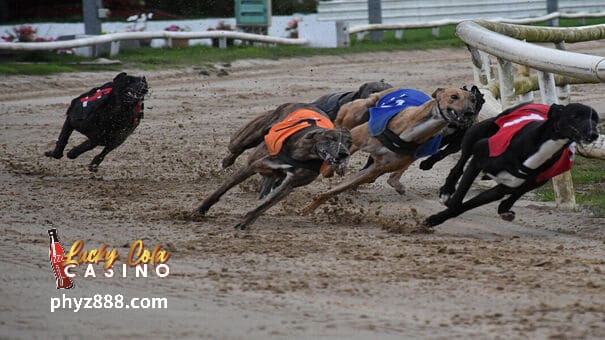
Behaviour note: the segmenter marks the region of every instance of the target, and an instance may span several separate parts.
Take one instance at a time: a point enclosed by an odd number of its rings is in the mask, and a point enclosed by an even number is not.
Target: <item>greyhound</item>
[[[350,154],[348,150],[351,145],[351,135],[348,130],[335,127],[326,114],[314,106],[307,104],[290,104],[281,107],[275,114],[279,117],[278,123],[271,126],[262,143],[258,145],[249,158],[246,166],[237,172],[217,190],[203,201],[202,205],[198,208],[197,213],[203,216],[231,188],[257,173],[263,176],[260,196],[264,198],[255,209],[247,213],[236,228],[244,229],[250,225],[265,211],[291,193],[294,188],[309,184],[318,177],[320,173],[335,171],[338,175],[343,175]]]
[[[585,105],[574,103],[563,106],[555,104],[550,106],[524,103],[504,111],[496,117],[485,120],[471,127],[463,137],[461,157],[449,174],[444,185],[440,189],[440,197],[448,209],[428,217],[425,221],[426,226],[436,226],[473,208],[507,197],[498,205],[498,213],[503,220],[512,221],[516,215],[511,209],[514,204],[523,194],[541,186],[551,178],[570,169],[573,163],[573,149],[572,142],[589,143],[597,139],[599,135],[597,130],[598,116],[594,109]],[[464,202],[462,202],[471,185],[481,171],[496,181],[497,185]],[[455,187],[459,178],[461,182]]]
[[[292,103],[287,103],[281,105],[274,110],[268,111],[256,117],[233,134],[228,147],[229,153],[222,161],[222,167],[226,168],[232,165],[239,156],[246,150],[257,146],[262,143],[264,137],[272,125],[281,119],[280,115],[284,109],[292,105]],[[345,103],[356,100],[360,98],[366,98],[373,93],[382,91],[387,88],[391,88],[391,85],[383,81],[363,83],[357,91],[339,92],[322,96],[312,103],[307,104],[315,107],[325,113],[333,122],[336,117],[336,114]]]
[[[93,172],[97,171],[98,167],[108,153],[123,143],[126,139],[136,128],[143,117],[144,105],[144,97],[148,91],[148,85],[145,77],[134,77],[122,72],[115,77],[112,82],[107,83],[102,86],[89,91],[72,100],[66,114],[67,116],[56,144],[54,150],[46,152],[45,156],[57,159],[62,158],[64,150],[74,129],[88,137],[86,141],[70,150],[66,156],[70,159],[75,159],[81,154],[90,150],[100,145],[105,147],[101,153],[94,157],[88,167],[89,171]]]
[[[383,119],[381,133],[374,133],[369,130],[373,128],[372,119],[367,123],[357,126],[351,131],[353,142],[350,152],[352,154],[359,150],[369,152],[374,161],[370,166],[357,173],[350,179],[330,190],[315,197],[312,203],[303,210],[304,215],[310,213],[331,197],[364,183],[372,182],[384,173],[395,172],[390,176],[397,176],[399,170],[404,170],[418,158],[420,151],[424,152],[427,147],[433,149],[439,146],[440,138],[437,137],[447,125],[465,126],[475,116],[476,98],[471,92],[455,88],[439,88],[432,94],[433,100],[416,90],[406,89],[391,92],[381,99],[381,106],[391,110],[389,116],[394,113],[391,119]],[[426,102],[420,106],[409,106],[398,112],[399,108],[396,104],[407,100],[408,93],[413,105],[423,100]]]

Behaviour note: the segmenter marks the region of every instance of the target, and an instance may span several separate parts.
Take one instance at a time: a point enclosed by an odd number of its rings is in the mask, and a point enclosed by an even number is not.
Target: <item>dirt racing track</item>
[[[339,178],[323,179],[299,189],[260,218],[247,232],[232,229],[243,214],[255,206],[258,176],[233,189],[201,220],[192,219],[190,213],[246,159],[242,156],[230,170],[219,169],[231,133],[255,115],[286,102],[311,101],[326,93],[353,89],[367,81],[384,79],[397,86],[414,87],[429,93],[438,87],[470,85],[473,79],[469,53],[464,48],[278,60],[239,61],[231,65],[148,72],[125,70],[146,75],[151,89],[146,101],[145,119],[123,146],[110,153],[96,174],[87,172],[87,165],[100,148],[75,160],[50,160],[42,155],[54,146],[70,99],[115,77],[114,72],[64,74],[48,76],[11,76],[0,79],[0,219],[2,243],[0,321],[1,337],[136,337],[140,336],[233,339],[306,338],[605,338],[605,219],[592,217],[586,212],[560,212],[552,204],[532,201],[530,196],[518,201],[515,222],[500,221],[494,204],[475,209],[436,228],[433,234],[412,233],[419,221],[442,208],[436,194],[455,158],[450,157],[426,173],[414,165],[403,175],[407,195],[401,196],[386,185],[386,177],[341,196],[309,217],[298,213],[313,195],[338,183]],[[88,248],[105,243],[125,254],[129,243],[139,238],[150,245],[160,242],[171,251],[171,273],[167,278],[77,279],[70,296],[90,296],[96,293],[168,297],[168,310],[91,310],[50,313],[49,298],[64,293],[55,289],[48,261],[47,228],[58,228],[63,241],[84,240]],[[605,111],[602,85],[573,86],[572,99]],[[359,152],[350,161],[351,172],[361,167],[367,156]],[[584,46],[586,52],[605,56],[605,46],[596,44]],[[75,132],[67,149],[84,140]]]

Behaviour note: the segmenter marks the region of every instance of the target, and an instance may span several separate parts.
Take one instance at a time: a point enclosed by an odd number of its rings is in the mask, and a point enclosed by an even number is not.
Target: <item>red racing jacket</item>
[[[489,153],[489,157],[497,157],[504,153],[508,148],[513,137],[524,127],[531,122],[544,121],[548,120],[548,112],[551,106],[539,104],[528,104],[520,107],[516,110],[496,119],[495,122],[499,127],[499,131],[488,139]],[[563,152],[558,160],[549,168],[538,175],[535,182],[543,182],[566,171],[570,170],[573,165],[574,159],[573,145],[569,145]]]

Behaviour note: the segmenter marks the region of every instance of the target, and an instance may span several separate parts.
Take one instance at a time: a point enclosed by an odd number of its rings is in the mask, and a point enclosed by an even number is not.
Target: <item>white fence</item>
[[[171,47],[173,39],[219,39],[219,47],[227,47],[227,39],[236,39],[244,41],[258,42],[276,44],[303,45],[307,43],[307,39],[298,39],[284,38],[230,31],[209,31],[187,32],[153,31],[151,32],[132,32],[114,33],[64,41],[16,43],[12,42],[6,43],[0,43],[0,50],[17,51],[54,50],[111,43],[110,55],[115,57],[119,52],[120,41],[127,40],[134,40],[155,39],[162,38],[167,40]]]
[[[605,25],[598,25],[575,28],[556,28],[524,26],[483,21],[467,21],[457,25],[456,35],[468,45],[472,55],[476,81],[480,82],[486,87],[494,83],[498,84],[500,100],[503,109],[512,106],[517,102],[532,99],[531,95],[519,94],[515,92],[515,81],[512,63],[519,64],[518,70],[524,69],[520,76],[530,79],[530,68],[535,70],[541,98],[544,104],[558,103],[560,96],[569,102],[569,85],[561,84],[560,94],[557,94],[555,74],[572,77],[577,82],[605,82],[605,57],[563,51],[566,43],[605,39]],[[576,207],[570,173],[565,173],[553,179],[557,203],[560,207],[571,208]],[[601,134],[597,141],[579,151],[594,157],[605,158],[605,136]],[[533,44],[529,42],[550,42],[556,44],[557,50]],[[492,70],[496,66],[498,80]],[[497,59],[493,64],[490,55]]]
[[[428,22],[441,20],[488,19],[502,18],[511,19],[535,17],[547,15],[547,0],[433,0],[429,1],[423,0],[382,0],[382,22],[386,24],[395,23],[403,24]],[[333,21],[342,21],[351,26],[368,24],[368,0],[334,0],[332,1],[320,1],[318,7],[318,20]],[[605,0],[559,0],[559,12],[564,13],[589,12],[605,12]]]

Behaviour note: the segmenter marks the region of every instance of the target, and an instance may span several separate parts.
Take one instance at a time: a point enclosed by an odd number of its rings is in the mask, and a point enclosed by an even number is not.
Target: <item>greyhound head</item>
[[[479,110],[483,104],[483,96],[475,86],[471,91],[463,89],[451,88],[439,88],[431,95],[436,101],[441,115],[448,124],[458,127],[467,127],[474,123],[476,117],[479,111],[477,109],[479,106]],[[480,100],[477,99],[477,93],[481,95]],[[476,88],[475,92],[472,91]]]
[[[387,83],[383,80],[376,82],[372,82],[364,83],[358,90],[356,94],[355,99],[364,98],[368,98],[371,94],[375,93],[380,92],[393,87],[391,84]]]
[[[554,121],[554,133],[563,138],[567,138],[575,142],[582,144],[590,143],[596,140],[599,136],[597,125],[599,120],[597,112],[592,107],[577,103],[573,103],[566,105],[552,104],[548,114],[549,120]]]
[[[148,85],[145,77],[140,77],[130,76],[123,72],[122,72],[113,79],[114,89],[119,96],[122,101],[129,103],[137,103],[144,98],[144,97],[148,92]]]
[[[350,154],[349,149],[352,144],[352,139],[350,131],[341,127],[334,130],[318,128],[316,129],[311,129],[296,141],[296,146],[292,148],[293,152],[306,152],[305,158],[321,159],[328,165],[330,169],[342,176],[346,168]],[[293,158],[297,158],[296,154],[292,154]]]

